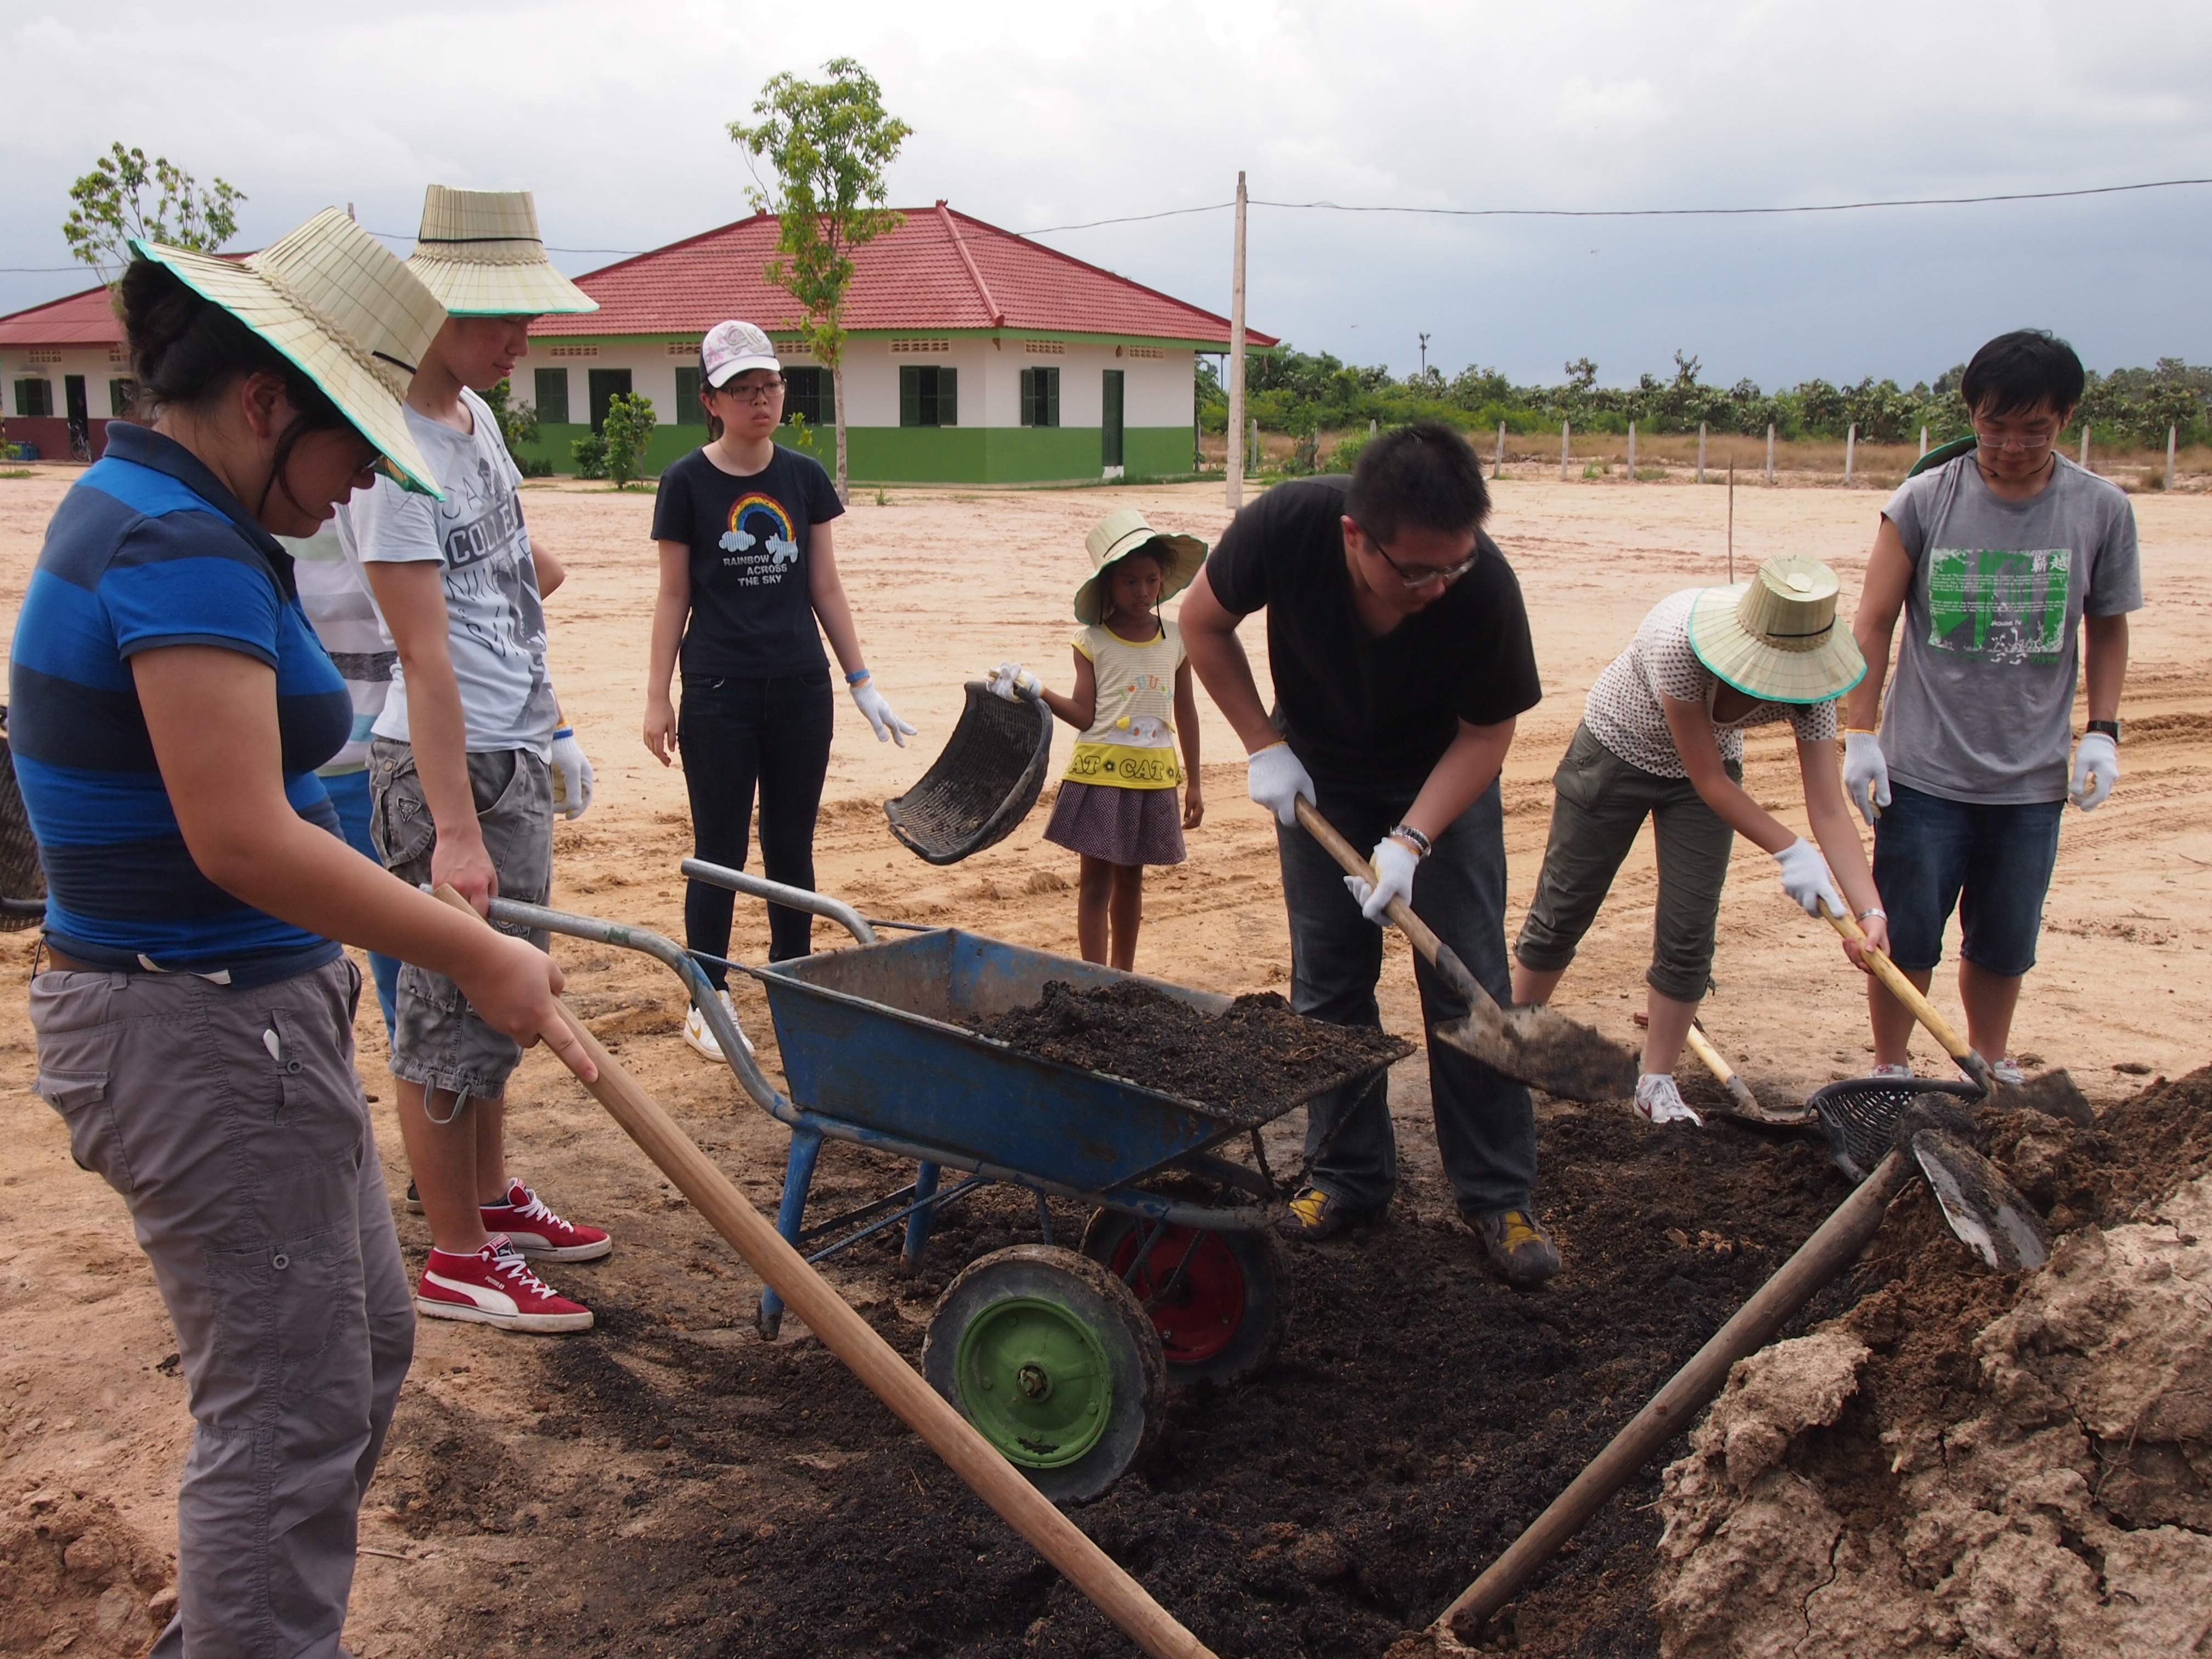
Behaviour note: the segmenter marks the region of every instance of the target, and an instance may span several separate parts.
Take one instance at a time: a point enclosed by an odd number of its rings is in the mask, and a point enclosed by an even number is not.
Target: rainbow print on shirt
[[[719,542],[726,551],[746,552],[757,544],[763,544],[770,557],[780,566],[795,562],[798,553],[792,521],[785,507],[773,497],[761,492],[750,492],[738,498],[730,511],[727,530]]]

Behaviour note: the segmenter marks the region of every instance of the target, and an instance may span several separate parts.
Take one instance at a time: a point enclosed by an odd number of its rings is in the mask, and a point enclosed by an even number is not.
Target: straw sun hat
[[[532,192],[465,191],[434,184],[428,187],[416,246],[406,264],[455,316],[516,316],[594,312],[599,305],[550,264],[540,236]]]
[[[1079,588],[1073,605],[1077,620],[1094,626],[1103,621],[1108,566],[1140,550],[1153,551],[1160,559],[1163,571],[1162,601],[1173,597],[1189,585],[1203,564],[1208,550],[1205,543],[1188,534],[1167,534],[1154,530],[1139,510],[1126,507],[1109,514],[1091,529],[1085,541],[1095,574]]]
[[[1831,568],[1809,556],[1791,554],[1766,561],[1750,582],[1704,590],[1692,607],[1687,626],[1691,647],[1704,665],[1739,691],[1771,702],[1813,704],[1835,698],[1856,685],[1867,672],[1864,661],[1849,631],[1838,626],[1836,613],[1840,581]]]
[[[383,246],[336,209],[325,209],[269,246],[243,259],[232,259],[134,239],[130,245],[137,254],[164,265],[193,290],[232,314],[300,368],[381,453],[389,470],[411,488],[441,499],[436,478],[408,432],[401,404],[414,372],[447,313],[435,295]]]

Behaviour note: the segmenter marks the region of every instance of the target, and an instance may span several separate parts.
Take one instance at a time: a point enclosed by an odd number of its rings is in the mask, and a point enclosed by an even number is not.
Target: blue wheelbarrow
[[[1210,1012],[1222,1012],[1231,999],[949,928],[913,928],[867,921],[842,902],[690,859],[684,875],[825,918],[846,927],[857,946],[760,967],[729,963],[763,984],[792,1097],[769,1084],[695,959],[672,941],[642,930],[497,900],[494,919],[646,951],[678,972],[745,1093],[793,1132],[777,1230],[817,1262],[903,1222],[902,1271],[919,1271],[933,1222],[951,1206],[996,1182],[1032,1194],[1041,1242],[996,1251],[966,1266],[940,1296],[924,1338],[923,1373],[996,1447],[1057,1502],[1094,1498],[1145,1454],[1158,1434],[1168,1386],[1236,1380],[1263,1364],[1281,1339],[1288,1297],[1286,1263],[1266,1206],[1282,1197],[1260,1151],[1258,1125],[1297,1108],[1351,1099],[1390,1060],[1324,1079],[1255,1117],[1017,1051],[957,1023],[1034,1003],[1049,980],[1085,988],[1130,977]],[[915,1162],[913,1182],[859,1207],[809,1222],[808,1192],[823,1141],[843,1140]],[[1057,1240],[1046,1200],[1073,1200],[1092,1212],[1074,1249]],[[757,1323],[767,1340],[780,1331],[781,1300],[763,1289]],[[1218,1155],[1218,1147],[1249,1134],[1258,1168]]]

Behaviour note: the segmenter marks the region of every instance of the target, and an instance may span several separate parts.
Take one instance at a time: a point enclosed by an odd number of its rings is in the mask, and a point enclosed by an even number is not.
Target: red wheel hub
[[[1149,1230],[1139,1224],[1115,1249],[1110,1267],[1139,1298],[1158,1333],[1166,1359],[1171,1364],[1197,1364],[1214,1357],[1234,1339],[1241,1324],[1246,1301],[1245,1275],[1234,1254],[1218,1235],[1171,1224],[1164,1230],[1133,1278],[1129,1273]]]

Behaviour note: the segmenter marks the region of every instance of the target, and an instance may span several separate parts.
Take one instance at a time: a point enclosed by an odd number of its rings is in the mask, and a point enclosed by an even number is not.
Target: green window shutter
[[[1034,393],[1034,369],[1024,368],[1020,371],[1019,392],[1019,423],[1025,427],[1038,425],[1036,403]]]
[[[564,368],[538,368],[534,371],[535,407],[540,423],[557,424],[569,423],[568,371]]]
[[[1055,428],[1060,425],[1060,370],[1055,367],[1038,370],[1044,381],[1044,416],[1041,424]]]
[[[950,367],[940,367],[937,372],[937,424],[941,427],[953,427],[957,425],[957,370]]]
[[[675,423],[683,426],[703,427],[706,423],[706,414],[700,402],[701,372],[697,368],[679,368],[674,371],[676,392],[674,418]]]
[[[133,382],[127,379],[111,379],[108,383],[112,418],[127,418],[136,393]]]
[[[901,365],[899,371],[900,404],[900,425],[905,428],[922,425],[921,405],[921,383],[922,371],[918,366]]]

